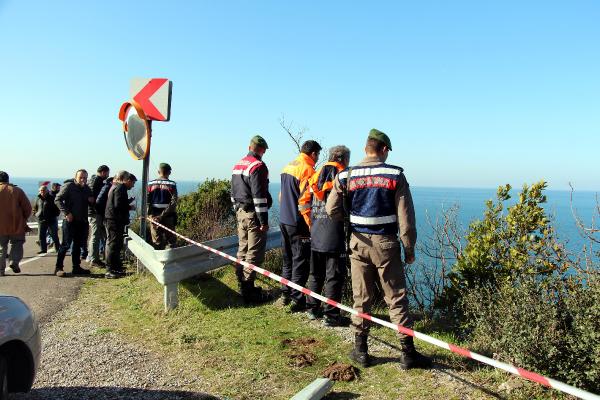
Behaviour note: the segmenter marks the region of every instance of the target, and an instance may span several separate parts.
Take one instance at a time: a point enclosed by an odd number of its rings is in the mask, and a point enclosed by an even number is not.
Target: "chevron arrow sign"
[[[169,121],[170,117],[172,82],[164,78],[133,78],[131,81],[131,98],[141,106],[148,120],[163,121]]]

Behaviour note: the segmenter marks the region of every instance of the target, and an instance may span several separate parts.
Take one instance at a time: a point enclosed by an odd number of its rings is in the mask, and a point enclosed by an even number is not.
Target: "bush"
[[[514,284],[504,284],[496,289],[484,287],[478,288],[465,295],[461,302],[465,316],[464,327],[469,329],[472,346],[478,350],[519,366],[534,370],[543,374],[579,387],[594,391],[600,389],[600,278],[592,275],[586,283],[572,278],[563,279],[558,277],[552,278],[548,285],[542,286],[532,279],[523,280]]]
[[[547,183],[539,182],[530,187],[524,186],[516,204],[505,207],[505,202],[510,199],[510,185],[498,188],[498,202],[488,201],[484,219],[471,223],[466,239],[466,244],[449,275],[450,283],[437,303],[453,316],[474,348],[498,358],[589,390],[597,391],[600,386],[600,273],[597,267],[582,266],[580,260],[574,260],[557,238],[549,217],[542,206],[547,200],[543,193]]]
[[[546,202],[546,196],[542,193],[548,184],[542,181],[529,187],[525,184],[516,204],[506,207],[505,204],[510,198],[511,185],[506,185],[498,188],[496,204],[490,200],[486,204],[487,208],[483,219],[471,223],[466,238],[466,245],[458,256],[457,261],[449,275],[449,285],[444,292],[442,303],[447,307],[456,308],[458,300],[472,289],[481,287],[496,288],[506,283],[510,283],[522,277],[535,277],[541,285],[545,279],[555,274],[563,274],[573,266],[564,247],[558,240],[550,218],[546,213],[542,205]]]
[[[177,206],[178,220],[177,231],[183,235],[197,241],[203,241],[233,235],[236,231],[236,222],[234,213],[231,202],[231,185],[229,180],[218,180],[212,179],[199,184],[197,190],[180,197]]]

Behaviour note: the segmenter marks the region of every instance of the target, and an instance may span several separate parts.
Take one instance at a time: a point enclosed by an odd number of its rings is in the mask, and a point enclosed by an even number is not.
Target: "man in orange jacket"
[[[345,146],[336,146],[329,149],[329,160],[310,180],[310,191],[306,192],[305,196],[311,199],[311,207],[308,211],[312,222],[311,229],[311,251],[310,274],[308,280],[308,288],[315,293],[320,293],[323,289],[323,295],[337,302],[341,301],[342,291],[347,273],[344,222],[331,219],[326,212],[325,207],[329,195],[332,190],[336,175],[348,167],[350,156],[350,150]],[[323,307],[323,324],[330,327],[348,325],[350,320],[341,317],[339,309],[324,302]],[[310,319],[318,319],[321,314],[321,301],[307,296],[308,314]]]
[[[304,287],[308,278],[310,266],[310,220],[306,211],[311,205],[298,202],[305,192],[309,189],[309,180],[315,172],[314,166],[318,159],[322,148],[316,141],[308,140],[302,145],[300,154],[284,168],[281,175],[280,212],[280,227],[282,235],[284,264],[282,270],[282,277]],[[284,285],[282,290],[284,304],[292,303],[290,311],[295,312],[304,310],[306,306],[306,300],[303,294]]]

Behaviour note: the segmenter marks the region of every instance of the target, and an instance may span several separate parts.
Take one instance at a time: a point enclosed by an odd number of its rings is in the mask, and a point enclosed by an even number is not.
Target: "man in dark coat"
[[[60,244],[58,235],[57,220],[60,211],[54,202],[54,197],[49,192],[47,186],[41,186],[33,208],[34,214],[38,220],[38,229],[40,250],[37,254],[42,254],[47,253],[47,236],[48,232],[58,253]]]
[[[73,244],[72,253],[73,275],[89,275],[90,271],[81,267],[81,249],[85,245],[89,229],[87,217],[88,208],[89,204],[93,204],[95,200],[90,189],[87,185],[88,172],[82,169],[77,171],[73,182],[65,183],[55,198],[55,205],[65,214],[66,230]],[[63,243],[58,252],[55,273],[56,276],[64,277],[63,265],[66,254],[69,249],[69,242],[63,238]]]
[[[133,208],[131,207],[127,191],[133,188],[137,179],[134,175],[124,171],[120,171],[115,179],[116,183],[110,188],[107,201],[105,213],[105,222],[108,234],[107,247],[107,257],[106,264],[107,270],[105,277],[111,279],[117,278],[125,274],[121,257],[121,252],[123,247],[125,227],[129,224],[129,211]]]

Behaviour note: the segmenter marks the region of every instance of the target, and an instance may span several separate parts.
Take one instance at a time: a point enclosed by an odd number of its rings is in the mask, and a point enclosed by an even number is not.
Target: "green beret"
[[[263,147],[264,149],[268,149],[268,145],[264,138],[259,135],[256,135],[251,139],[250,144],[253,145],[257,145]]]
[[[374,139],[384,143],[388,148],[391,152],[392,148],[391,141],[389,137],[384,133],[376,129],[371,129],[369,133],[368,139]]]
[[[172,170],[171,166],[167,163],[160,163],[159,166],[159,170],[166,170],[170,171]]]

